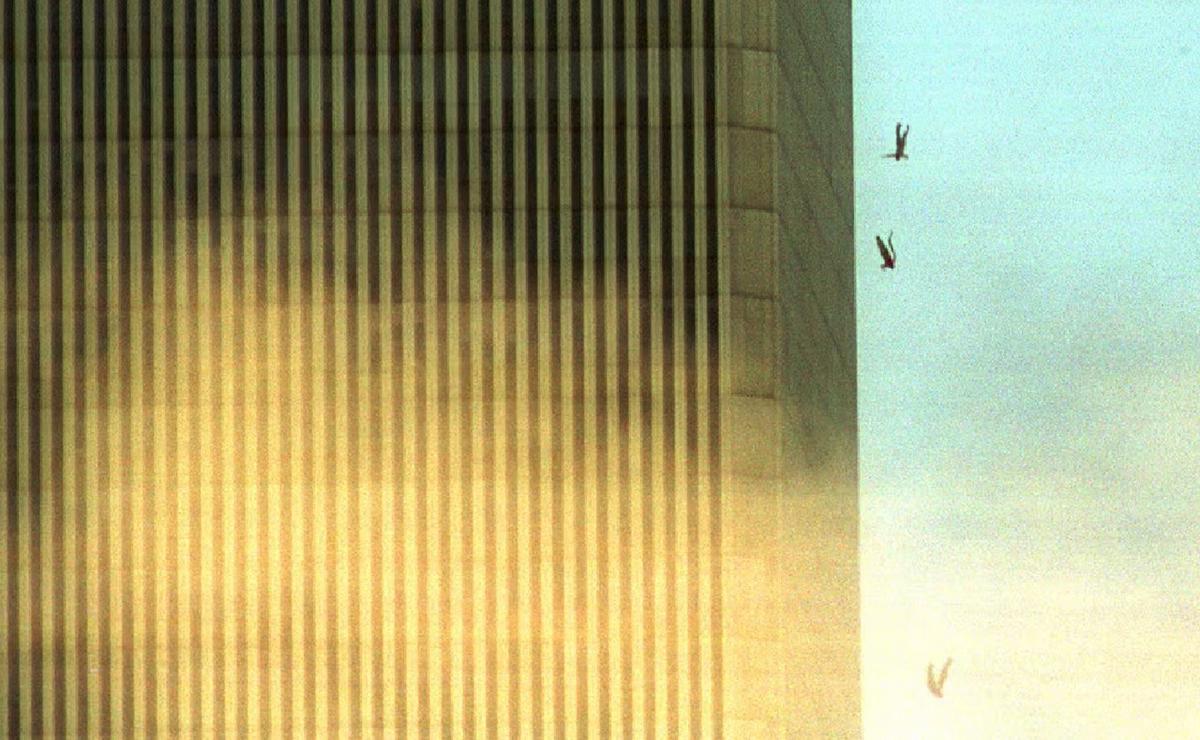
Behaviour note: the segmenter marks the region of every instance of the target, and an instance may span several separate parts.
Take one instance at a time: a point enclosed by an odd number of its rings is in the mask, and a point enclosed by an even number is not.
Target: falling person
[[[889,232],[889,236],[886,244],[877,234],[875,238],[884,263],[881,265],[881,269],[895,269],[896,254],[892,242],[892,232]]]
[[[892,158],[898,161],[902,159],[907,159],[908,157],[905,151],[910,126],[905,126],[903,132],[901,130],[901,123],[897,122],[895,132],[895,151],[884,155],[884,158]]]
[[[949,657],[941,669],[939,677],[935,680],[933,671],[935,671],[931,662],[927,667],[927,684],[930,691],[936,698],[943,698],[943,689],[952,659]]]

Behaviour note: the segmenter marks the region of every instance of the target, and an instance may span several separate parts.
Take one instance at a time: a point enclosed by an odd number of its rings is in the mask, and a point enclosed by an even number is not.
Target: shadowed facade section
[[[725,177],[722,253],[729,260],[726,333],[728,393],[722,408],[722,488],[721,495],[725,729],[730,737],[852,737],[861,735],[859,664],[856,352],[855,348],[851,51],[851,4],[843,0],[763,0],[729,5],[718,28],[724,39],[719,59],[725,105],[717,128],[724,148],[719,168]]]

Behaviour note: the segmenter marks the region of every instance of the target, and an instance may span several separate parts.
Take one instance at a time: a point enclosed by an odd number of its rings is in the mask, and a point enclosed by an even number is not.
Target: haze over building
[[[859,733],[856,410],[849,2],[338,2],[333,0],[38,2],[0,2],[2,193],[0,200],[4,493],[3,725],[14,735],[185,732],[361,736],[391,734],[701,736],[855,735]]]

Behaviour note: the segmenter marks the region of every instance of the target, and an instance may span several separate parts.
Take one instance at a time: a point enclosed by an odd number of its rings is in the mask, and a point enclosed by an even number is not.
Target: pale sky
[[[1200,1],[863,0],[854,3],[857,277],[860,429],[864,728],[867,738],[1200,737]],[[954,657],[941,701],[925,688],[925,666]],[[897,270],[881,272],[873,235],[895,230]],[[885,161],[897,120],[911,125],[907,162]]]

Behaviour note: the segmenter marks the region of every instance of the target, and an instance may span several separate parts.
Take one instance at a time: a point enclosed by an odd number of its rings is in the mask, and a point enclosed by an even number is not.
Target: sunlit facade
[[[0,364],[4,409],[0,465],[5,493],[2,723],[12,735],[182,733],[318,736],[757,736],[858,733],[857,527],[848,3],[592,2],[230,0],[50,3],[0,0],[0,244]]]

